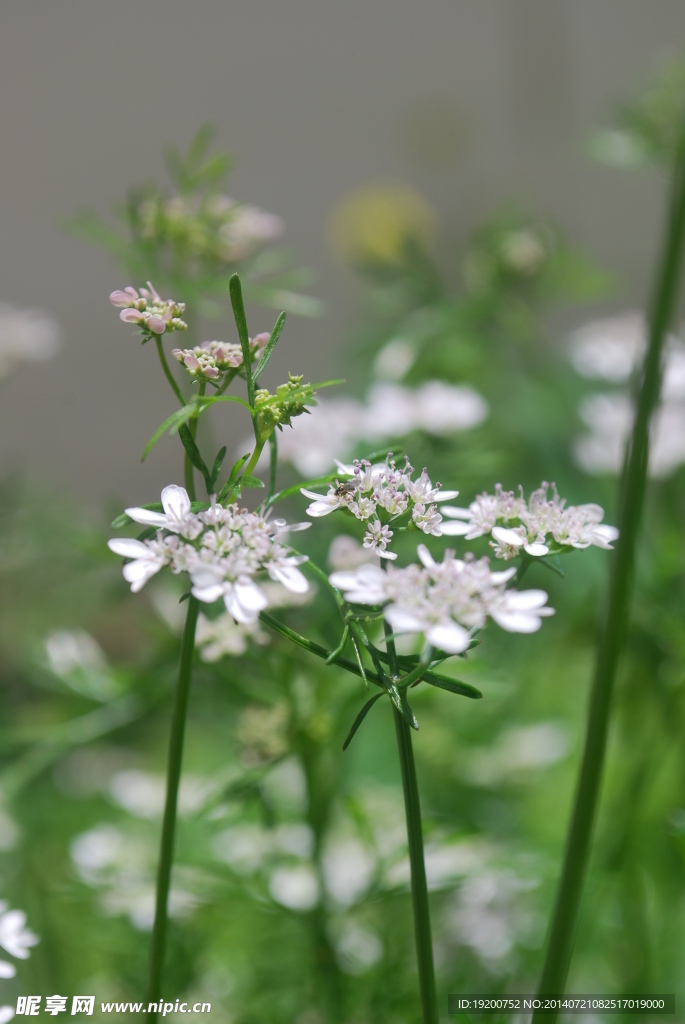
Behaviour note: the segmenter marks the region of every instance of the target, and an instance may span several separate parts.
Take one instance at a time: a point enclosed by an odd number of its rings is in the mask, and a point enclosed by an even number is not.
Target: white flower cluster
[[[358,442],[365,442],[374,445],[421,430],[434,435],[446,435],[475,427],[488,416],[488,407],[481,395],[471,387],[451,385],[441,381],[428,381],[414,389],[385,381],[373,384],[364,402],[345,397],[321,400],[311,417],[302,417],[287,436],[279,440],[279,457],[291,462],[303,474],[312,476],[326,471],[336,456],[351,451]]]
[[[540,488],[533,491],[527,502],[520,487],[518,496],[512,491],[504,491],[500,483],[496,485],[495,494],[482,493],[467,509],[447,506],[443,508],[444,515],[456,521],[450,524],[452,535],[461,535],[470,540],[490,534],[492,538],[491,545],[497,558],[511,559],[525,551],[528,555],[539,557],[568,548],[584,549],[592,545],[611,550],[611,542],[617,539],[618,531],[615,527],[602,523],[604,512],[600,505],[592,504],[565,507],[565,499],[561,499],[553,483],[551,487],[551,498],[547,496],[551,485],[544,482]]]
[[[571,362],[578,373],[585,377],[605,380],[611,384],[625,384],[634,373],[642,360],[647,346],[647,326],[644,316],[637,312],[628,312],[586,324],[572,335],[570,347]],[[634,424],[634,405],[627,391],[619,391],[596,393],[584,397],[579,408],[579,416],[589,428],[589,432],[576,439],[573,446],[573,455],[578,465],[588,473],[619,473],[623,460],[626,441]],[[685,346],[678,338],[670,336],[666,343],[661,403],[652,423],[649,471],[652,477],[666,477],[685,461]]]
[[[128,286],[123,290],[114,290],[109,297],[111,304],[117,308],[121,308],[120,319],[125,322],[137,324],[145,331],[158,335],[177,330],[185,330],[188,326],[180,317],[185,310],[185,304],[162,299],[148,280],[148,287],[138,289]]]
[[[193,380],[218,382],[227,372],[240,368],[243,364],[243,355],[241,345],[219,341],[208,341],[189,349],[174,348],[170,354],[181,363]],[[270,336],[268,332],[263,332],[248,341],[253,359],[259,359]]]
[[[51,359],[60,348],[60,329],[55,320],[47,313],[39,309],[19,309],[0,302],[0,380],[7,376],[19,365],[24,362],[36,362]]]
[[[190,575],[193,595],[202,602],[212,603],[222,597],[227,610],[238,623],[254,623],[269,599],[254,581],[253,576],[264,572],[295,594],[308,591],[308,582],[298,567],[307,557],[293,554],[280,539],[286,531],[307,528],[308,524],[287,525],[282,519],[269,520],[261,514],[241,509],[236,503],[225,508],[214,501],[208,509],[193,514],[187,492],[176,484],[162,490],[162,513],[138,507],[126,509],[126,513],[134,522],[157,528],[156,537],[144,540],[114,539],[109,541],[109,547],[115,553],[131,560],[124,565],[123,574],[134,592],[139,591],[152,576],[167,565],[175,573],[186,572]]]
[[[300,492],[314,500],[307,510],[307,514],[315,518],[323,516],[340,509],[348,511],[357,519],[368,524],[362,545],[383,558],[394,559],[398,556],[386,549],[394,534],[388,523],[406,525],[410,523],[424,533],[435,536],[458,531],[452,529],[452,524],[442,527],[442,516],[438,513],[436,503],[453,499],[459,491],[440,491],[440,484],[433,486],[425,468],[416,480],[412,480],[413,468],[406,458],[404,468],[399,469],[389,455],[385,463],[373,465],[365,460],[356,460],[349,466],[336,461],[341,479],[330,486],[327,495],[320,495],[303,487]]]
[[[512,632],[531,633],[540,628],[542,617],[554,614],[554,610],[546,606],[547,593],[541,590],[518,591],[505,589],[506,583],[516,574],[514,568],[499,572],[491,572],[487,558],[464,560],[456,559],[453,551],[447,550],[441,563],[435,562],[427,548],[419,544],[418,555],[422,564],[398,569],[391,565],[386,572],[377,565],[364,565],[353,571],[334,572],[330,577],[331,584],[340,589],[349,603],[383,607],[383,615],[395,633],[421,633],[430,645],[452,654],[464,653],[471,641],[471,630],[484,628],[489,617],[502,628]]]
[[[0,901],[0,947],[12,957],[22,960],[28,959],[30,948],[37,944],[39,940],[37,936],[26,927],[26,914],[22,911],[9,909],[6,901]],[[13,963],[0,959],[0,979],[6,979],[13,978],[16,974],[16,969]],[[0,1005],[0,1024],[5,1024],[15,1016],[13,1007],[5,1005]]]

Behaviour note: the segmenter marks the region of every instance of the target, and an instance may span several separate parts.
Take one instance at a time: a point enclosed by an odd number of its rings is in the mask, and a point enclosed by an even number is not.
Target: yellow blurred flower
[[[377,183],[363,186],[343,197],[335,206],[328,221],[327,234],[329,244],[333,253],[351,264],[378,263],[396,263],[401,261],[408,242],[427,250],[435,236],[437,219],[434,210],[418,193],[405,184]]]

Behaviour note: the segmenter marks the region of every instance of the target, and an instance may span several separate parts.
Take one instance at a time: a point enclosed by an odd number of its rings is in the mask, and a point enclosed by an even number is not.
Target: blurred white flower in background
[[[592,322],[579,329],[570,338],[570,359],[575,369],[583,376],[616,384],[626,383],[638,369],[646,350],[648,329],[643,313],[628,312],[623,314]],[[574,440],[572,451],[576,463],[589,474],[618,473],[622,466],[626,442],[632,428],[634,415],[633,401],[625,390],[592,394],[584,397],[579,407],[579,415],[590,431]],[[661,404],[652,424],[649,470],[651,476],[661,478],[669,476],[685,461],[685,345],[677,337],[669,336],[666,342]]]
[[[20,309],[5,303],[0,303],[0,380],[7,376],[23,363],[32,363],[39,362],[52,358],[61,347],[61,331],[57,322],[49,313],[40,309]]]
[[[109,824],[103,824],[75,837],[71,844],[70,853],[78,875],[85,884],[100,890],[99,904],[103,912],[111,916],[126,915],[137,930],[150,931],[154,920],[155,900],[155,871],[157,856],[157,836],[133,834]],[[169,914],[173,917],[187,916],[201,900],[201,879],[199,873],[178,864],[174,872],[174,880],[169,899]]]
[[[274,900],[289,909],[304,913],[314,908],[319,900],[319,883],[312,865],[303,863],[296,865],[283,865],[276,868],[272,873],[269,880],[269,892]]]
[[[536,879],[522,878],[510,871],[498,869],[485,864],[464,880],[455,898],[448,916],[448,930],[455,942],[472,948],[487,968],[497,971],[497,962],[503,960],[519,942],[526,945],[536,944],[537,917],[526,908],[524,894],[537,887],[539,883]]]
[[[12,956],[23,961],[29,957],[29,949],[40,941],[38,937],[26,927],[26,914],[22,911],[8,909],[8,904],[4,901],[0,901],[0,947]],[[13,978],[16,974],[16,967],[11,962],[0,959],[0,980]],[[3,1005],[0,1009],[0,1024],[6,1024],[16,1015],[13,1006]]]

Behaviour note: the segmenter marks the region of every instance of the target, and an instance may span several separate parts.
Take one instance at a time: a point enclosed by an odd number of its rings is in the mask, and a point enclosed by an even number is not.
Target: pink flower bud
[[[109,302],[116,307],[130,307],[138,298],[138,294],[135,289],[129,286],[124,290],[116,290],[109,294]]]
[[[194,354],[190,353],[186,355],[184,364],[186,368],[194,372],[195,372],[200,368],[200,364],[197,358]]]
[[[158,315],[152,315],[147,319],[146,324],[147,329],[156,334],[160,335],[164,333],[166,329],[166,324],[164,319]]]
[[[208,367],[204,372],[205,376],[209,378],[215,378],[219,376],[219,370],[214,367]]]
[[[171,355],[175,358],[180,362],[184,362],[183,361],[184,352],[179,348],[175,348],[171,350]]]
[[[254,338],[250,340],[251,346],[255,348],[261,348],[265,346],[268,341],[270,337],[270,332],[261,332]]]
[[[120,319],[125,322],[140,324],[144,321],[144,317],[142,313],[135,309],[128,308],[120,310]]]

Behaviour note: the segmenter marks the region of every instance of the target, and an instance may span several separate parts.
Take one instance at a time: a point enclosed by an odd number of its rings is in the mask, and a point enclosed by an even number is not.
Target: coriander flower
[[[533,557],[543,557],[548,554],[561,552],[570,548],[582,549],[593,545],[610,550],[618,535],[618,529],[602,522],[604,511],[600,506],[593,504],[565,507],[565,499],[561,499],[554,484],[543,483],[540,488],[532,492],[527,503],[521,487],[517,496],[513,491],[505,492],[500,484],[496,485],[494,495],[483,493],[467,509],[447,506],[443,510],[444,515],[455,521],[440,529],[443,534],[461,535],[469,540],[490,534],[495,557],[508,560],[524,552]],[[551,486],[552,496],[547,497]]]
[[[124,290],[116,290],[110,293],[109,299],[112,305],[121,309],[120,320],[139,325],[145,333],[159,335],[176,330],[186,330],[187,324],[179,317],[185,310],[185,304],[162,299],[148,280],[148,288],[136,289],[128,285]]]
[[[424,635],[427,643],[451,654],[462,654],[470,645],[473,629],[482,629],[490,618],[506,631],[530,633],[540,629],[542,618],[555,613],[546,605],[547,595],[543,590],[506,591],[506,583],[516,574],[513,568],[500,572],[491,572],[487,558],[460,560],[448,549],[441,563],[436,562],[423,544],[416,549],[421,563],[398,569],[391,565],[386,572],[377,565],[362,565],[357,570],[336,572],[330,576],[330,583],[341,590],[349,603],[383,607],[383,615],[395,633],[419,633]]]
[[[293,553],[280,539],[286,532],[308,528],[309,523],[288,525],[283,519],[270,519],[258,512],[249,512],[235,504],[223,508],[213,498],[209,507],[193,513],[187,491],[176,485],[171,485],[162,492],[162,513],[140,507],[127,509],[130,518],[143,525],[157,527],[156,537],[141,540],[115,539],[109,541],[110,550],[130,560],[124,565],[123,574],[134,592],[139,591],[152,576],[167,565],[173,573],[189,573],[193,596],[202,602],[212,603],[222,597],[227,610],[236,622],[246,624],[255,622],[259,613],[269,602],[269,598],[253,579],[254,575],[265,574],[294,594],[301,595],[308,591],[309,583],[298,567],[308,558]]]
[[[433,486],[425,468],[416,480],[412,479],[413,469],[407,458],[404,466],[399,470],[389,454],[385,463],[373,465],[365,460],[355,460],[350,466],[335,460],[340,476],[324,495],[302,488],[301,493],[313,500],[305,512],[314,519],[341,510],[351,513],[357,520],[368,524],[363,545],[382,557],[391,558],[396,557],[385,549],[393,534],[389,524],[396,523],[399,528],[414,528],[438,537],[443,533],[442,517],[437,510],[437,503],[457,497],[458,491],[442,491],[440,483]]]
[[[207,341],[202,344],[189,349],[174,348],[171,353],[184,368],[194,381],[210,381],[217,385],[227,372],[239,369],[243,364],[243,355],[241,345],[217,341]],[[253,358],[258,361],[270,336],[268,332],[262,332],[249,342]]]

